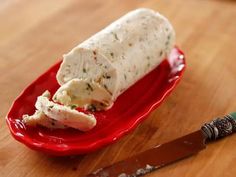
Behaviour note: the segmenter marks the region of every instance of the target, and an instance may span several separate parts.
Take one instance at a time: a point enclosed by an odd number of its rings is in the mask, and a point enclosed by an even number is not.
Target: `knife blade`
[[[154,147],[150,149],[140,153],[134,156],[121,161],[114,164],[97,170],[90,174],[86,175],[86,177],[135,177],[142,176],[153,171],[172,163],[197,153],[205,148],[208,143],[213,141],[227,136],[235,132],[236,132],[236,112],[227,115],[222,118],[217,118],[210,122],[205,124],[198,130],[182,137],[176,139],[172,141]]]

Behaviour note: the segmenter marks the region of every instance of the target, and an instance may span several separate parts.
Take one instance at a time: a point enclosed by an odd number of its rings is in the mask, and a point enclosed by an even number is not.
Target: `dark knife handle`
[[[201,129],[206,137],[207,142],[208,141],[211,141],[219,139],[229,135],[235,132],[236,132],[236,112],[234,113],[233,113],[226,115],[222,118],[217,118],[214,120],[208,123],[205,123],[201,128]]]

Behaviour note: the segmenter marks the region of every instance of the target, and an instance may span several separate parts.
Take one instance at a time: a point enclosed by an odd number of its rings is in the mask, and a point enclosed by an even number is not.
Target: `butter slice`
[[[27,124],[25,125],[33,126],[40,125],[44,127],[46,127],[52,129],[63,129],[68,128],[68,127],[62,124],[57,121],[46,116],[42,111],[36,110],[36,112],[32,115],[31,116],[26,114],[27,115],[23,115],[23,123]]]
[[[60,105],[49,100],[51,94],[47,91],[37,98],[37,100],[35,106],[37,110],[34,115],[30,116],[26,115],[23,116],[23,120],[26,124],[30,125],[34,125],[38,124],[44,126],[48,128],[52,128],[52,126],[51,122],[57,123],[55,128],[57,127],[61,128],[70,127],[81,130],[82,131],[87,131],[93,128],[96,124],[96,120],[93,114],[85,114],[85,113],[74,110],[67,106]]]

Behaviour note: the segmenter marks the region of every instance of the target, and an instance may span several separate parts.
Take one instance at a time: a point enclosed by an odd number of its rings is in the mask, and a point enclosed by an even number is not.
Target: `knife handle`
[[[235,132],[236,132],[236,112],[234,113],[233,113],[226,115],[222,118],[217,118],[212,121],[208,123],[205,123],[201,128],[201,129],[206,137],[206,140],[211,141],[219,139],[229,135]]]

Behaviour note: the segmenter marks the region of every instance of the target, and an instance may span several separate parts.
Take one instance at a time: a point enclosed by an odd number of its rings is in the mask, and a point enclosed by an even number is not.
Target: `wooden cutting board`
[[[236,1],[224,0],[117,0],[110,1],[102,0],[73,0],[61,1],[53,0],[49,1],[3,0],[0,4],[0,20],[1,24],[0,31],[0,98],[1,102],[0,113],[0,176],[29,176],[82,176],[96,169],[113,163],[159,144],[179,137],[197,129],[204,123],[217,116],[236,111],[236,50],[235,46],[236,36]],[[51,157],[29,149],[12,138],[6,125],[4,118],[13,100],[23,89],[50,66],[62,58],[62,54],[67,52],[73,47],[101,29],[125,13],[138,7],[149,7],[160,12],[169,18],[176,30],[178,46],[185,52],[187,59],[187,69],[181,82],[176,89],[160,107],[150,115],[148,119],[144,122],[131,133],[118,141],[114,144],[90,154],[72,157]],[[236,150],[236,134],[225,139],[209,145],[207,149],[192,157],[159,170],[146,176],[168,177],[172,176],[191,177],[207,177],[211,176],[218,177],[233,177],[236,173]]]

